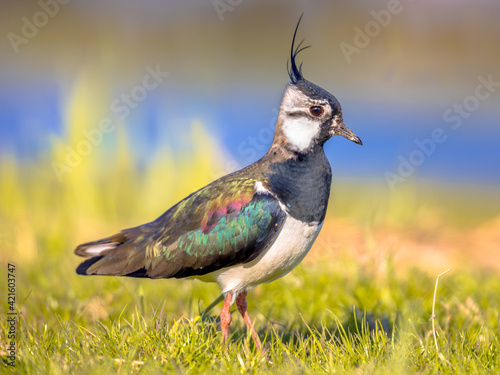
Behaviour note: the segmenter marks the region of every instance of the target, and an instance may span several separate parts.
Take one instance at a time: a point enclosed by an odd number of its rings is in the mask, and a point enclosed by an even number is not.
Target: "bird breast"
[[[264,252],[251,262],[234,266],[216,271],[211,274],[211,279],[218,282],[222,289],[223,293],[230,291],[238,293],[245,290],[250,290],[262,283],[267,283],[277,279],[285,275],[298,265],[307,254],[320,231],[323,223],[306,223],[287,215],[283,226],[276,239]]]

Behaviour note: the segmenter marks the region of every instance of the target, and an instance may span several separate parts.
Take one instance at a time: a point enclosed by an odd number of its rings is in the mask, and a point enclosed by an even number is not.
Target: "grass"
[[[217,285],[188,280],[139,280],[123,278],[77,276],[74,270],[79,261],[71,251],[76,245],[152,219],[186,194],[212,180],[218,165],[218,144],[204,133],[202,126],[192,126],[192,149],[174,157],[166,150],[145,168],[138,168],[128,153],[128,140],[119,130],[110,135],[115,147],[98,147],[59,182],[50,167],[51,162],[65,157],[65,146],[76,147],[87,124],[94,124],[103,114],[89,111],[91,92],[105,92],[82,78],[67,104],[67,135],[55,140],[47,153],[30,163],[4,157],[0,161],[0,266],[5,276],[9,262],[15,265],[18,317],[15,367],[8,366],[7,284],[0,286],[1,313],[0,366],[1,373],[86,373],[309,373],[432,373],[500,373],[500,280],[498,276],[498,209],[498,202],[477,193],[471,209],[452,199],[449,191],[431,205],[419,200],[419,190],[400,188],[395,195],[372,202],[373,187],[353,189],[339,184],[330,204],[330,215],[310,255],[291,274],[268,285],[261,286],[249,294],[249,310],[267,352],[257,353],[237,312],[233,312],[230,343],[226,352],[222,347],[218,323],[220,305],[203,317],[199,313],[221,293]],[[452,265],[453,270],[440,278],[435,308],[437,341],[440,351],[436,351],[430,318],[436,275]],[[338,197],[353,195],[349,206]]]
[[[20,308],[20,320],[18,330],[18,354],[15,373],[152,373],[164,371],[188,373],[313,373],[317,372],[364,373],[497,373],[500,367],[498,322],[500,282],[494,275],[455,273],[449,274],[440,281],[436,311],[439,352],[435,350],[430,319],[434,278],[414,269],[400,279],[389,262],[384,273],[376,275],[368,269],[360,269],[353,259],[302,265],[289,276],[268,286],[260,287],[249,296],[250,310],[261,338],[265,342],[266,356],[257,353],[236,310],[233,314],[232,336],[227,352],[223,350],[217,319],[218,309],[201,319],[200,311],[218,295],[217,286],[187,281],[132,280],[113,278],[84,278],[75,276],[72,269],[65,267],[44,284],[45,270],[52,265],[43,260],[38,270],[19,269],[19,297],[29,296]],[[6,343],[4,322],[1,342]]]

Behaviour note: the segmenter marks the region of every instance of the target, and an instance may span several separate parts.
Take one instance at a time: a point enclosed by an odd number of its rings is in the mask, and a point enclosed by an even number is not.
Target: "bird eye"
[[[324,111],[323,107],[319,106],[313,106],[311,107],[310,108],[310,113],[314,116],[319,116],[324,113],[322,112]]]

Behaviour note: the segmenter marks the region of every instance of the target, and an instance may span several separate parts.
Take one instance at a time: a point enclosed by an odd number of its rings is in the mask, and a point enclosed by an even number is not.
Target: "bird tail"
[[[74,252],[77,255],[88,259],[81,263],[76,270],[77,274],[84,275],[108,275],[119,276],[142,277],[147,277],[144,265],[145,251],[135,250],[131,240],[135,237],[134,228],[103,239],[82,244],[77,247]]]

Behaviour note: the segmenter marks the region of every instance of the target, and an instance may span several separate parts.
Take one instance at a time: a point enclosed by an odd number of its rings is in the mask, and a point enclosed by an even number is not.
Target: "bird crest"
[[[295,49],[295,42],[298,29],[303,16],[303,13],[297,23],[294,33],[291,47],[290,56],[290,66],[287,62],[287,69],[290,79],[293,84],[297,84],[297,82],[303,79],[302,70],[302,63],[297,68],[296,60],[296,56],[302,51],[310,47],[311,46],[307,46],[301,47],[304,41],[303,39]]]

